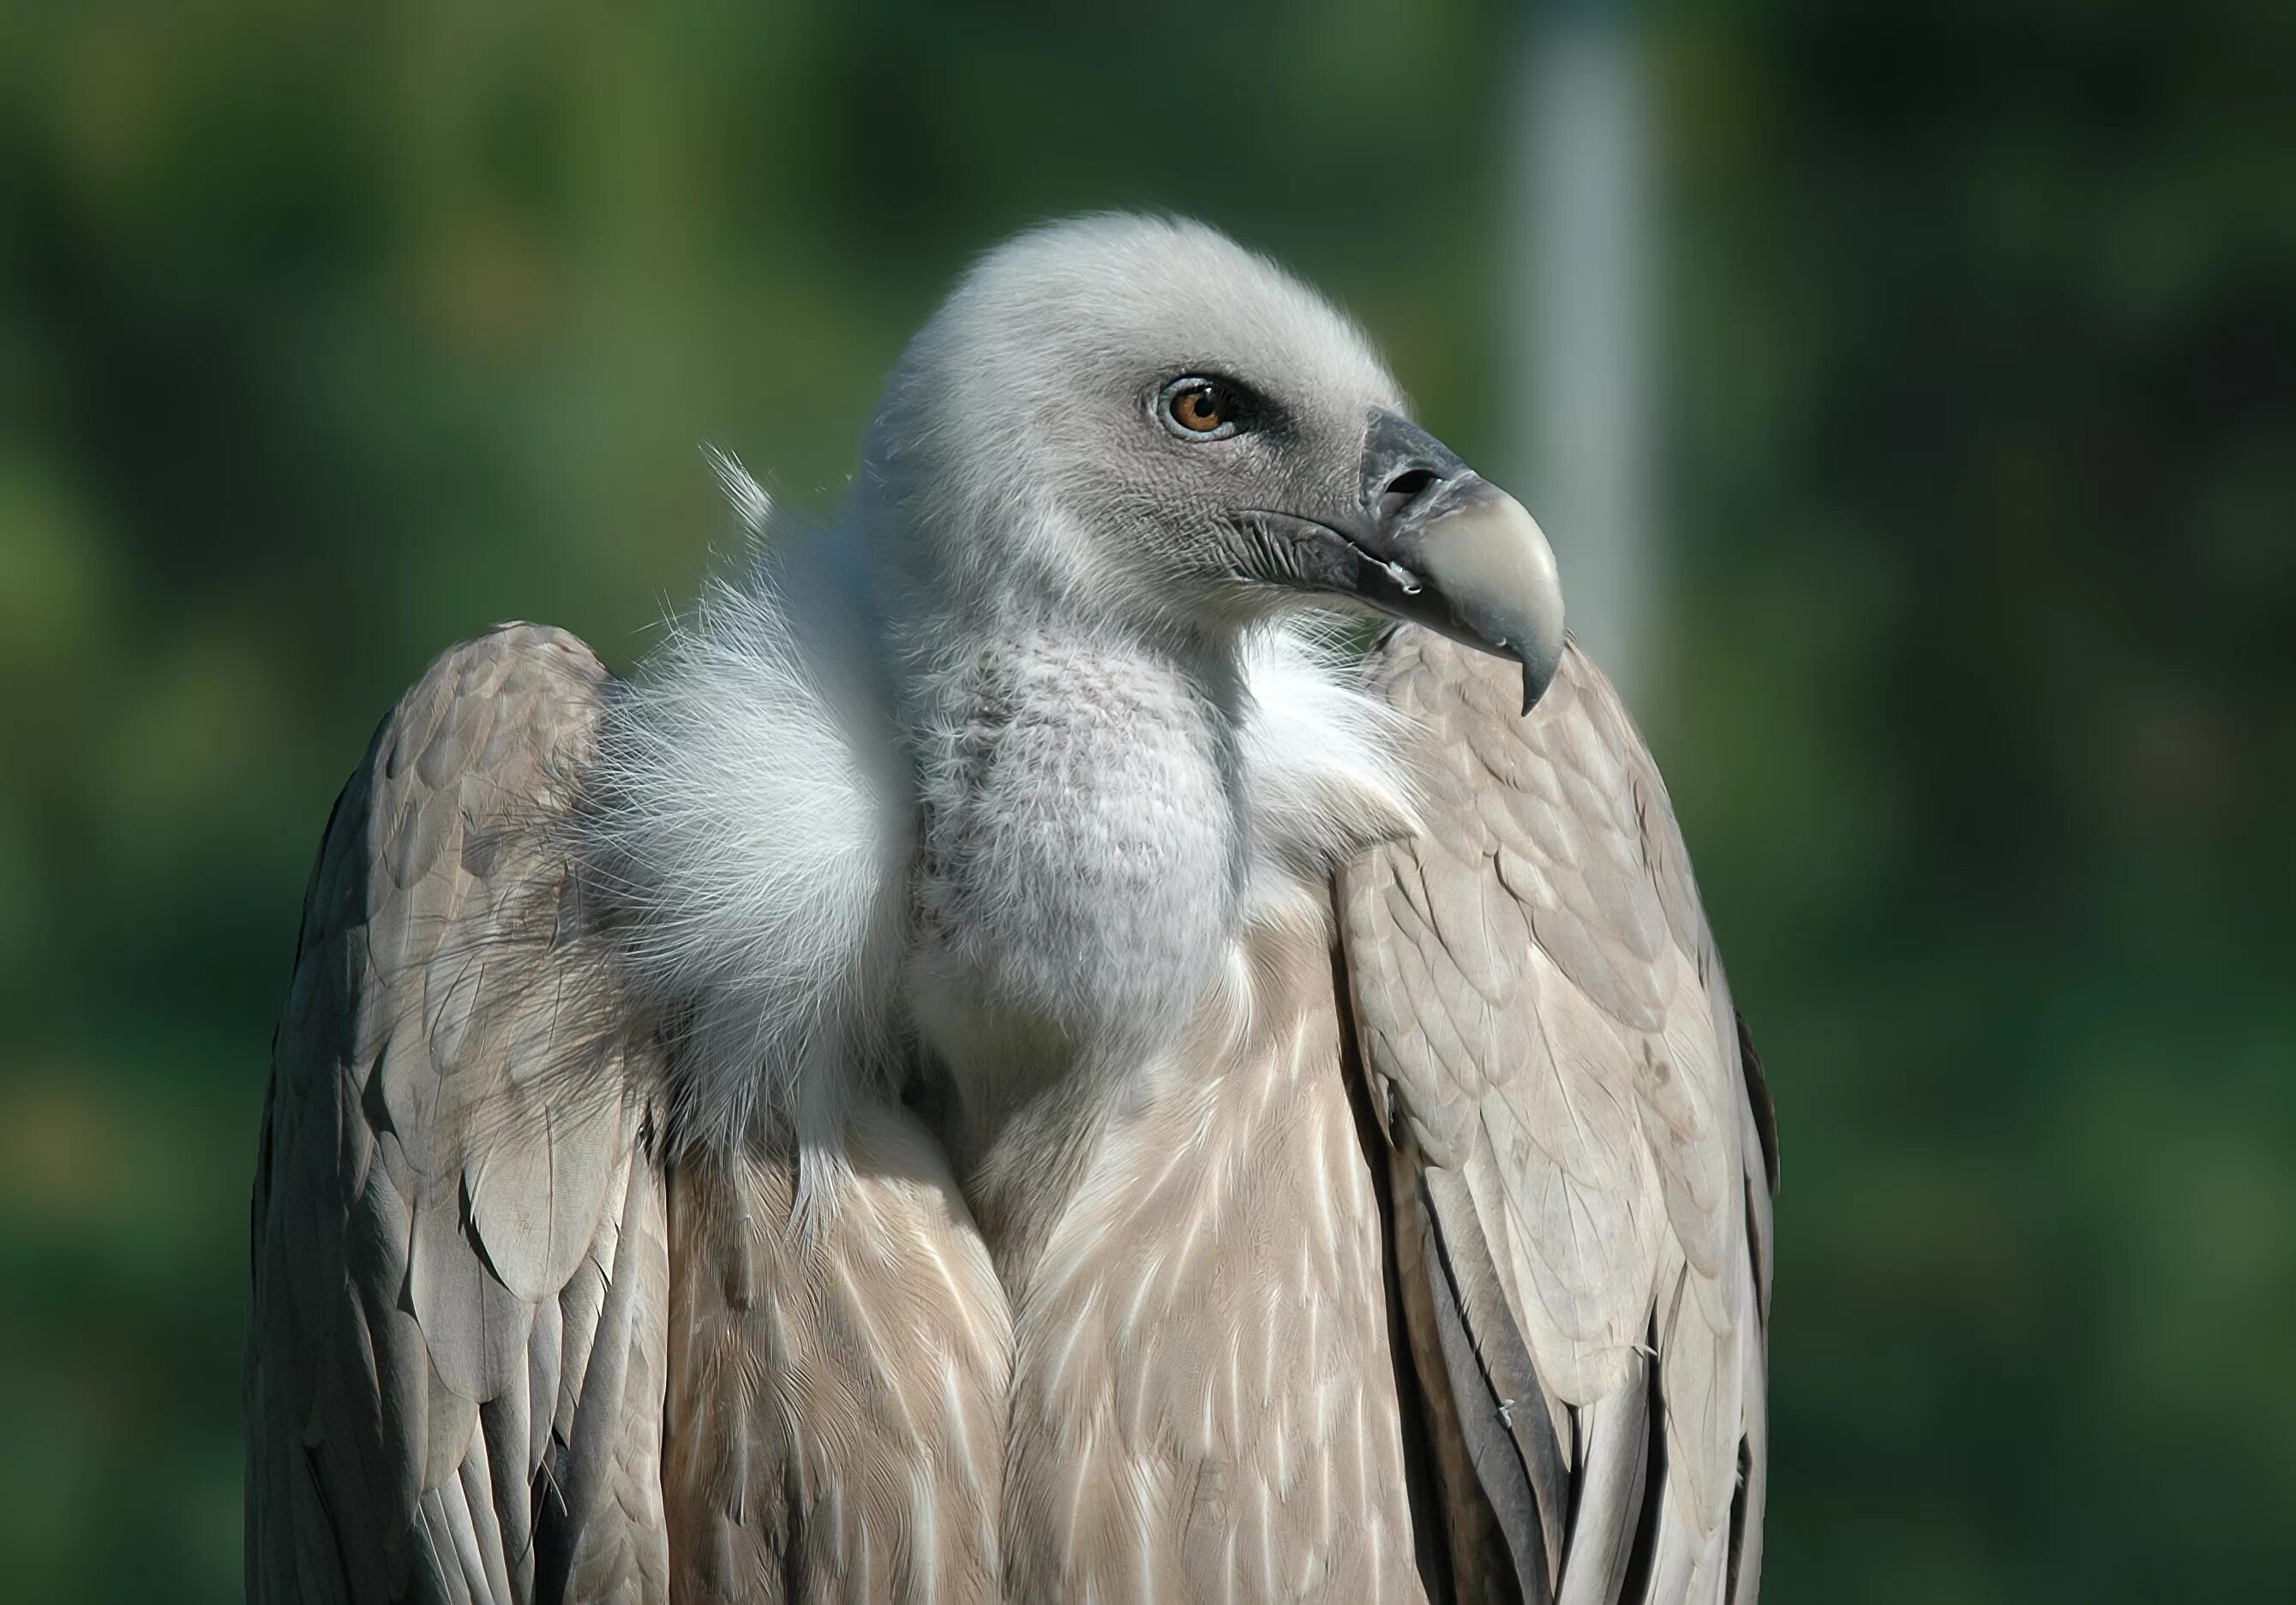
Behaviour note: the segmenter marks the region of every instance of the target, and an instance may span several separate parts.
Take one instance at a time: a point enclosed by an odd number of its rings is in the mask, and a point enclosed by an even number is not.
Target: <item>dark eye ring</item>
[[[1161,421],[1178,437],[1193,442],[1232,438],[1247,425],[1247,405],[1241,389],[1226,381],[1192,373],[1175,380],[1162,389],[1157,408]]]

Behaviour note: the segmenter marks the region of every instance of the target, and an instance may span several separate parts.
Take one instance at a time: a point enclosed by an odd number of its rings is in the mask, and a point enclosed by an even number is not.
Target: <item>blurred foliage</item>
[[[693,443],[726,441],[800,504],[833,505],[881,373],[965,258],[1020,224],[1101,205],[1195,212],[1287,258],[1364,316],[1432,421],[1470,454],[1502,454],[1505,143],[1517,19],[1485,4],[1268,6],[1155,28],[1086,6],[506,6],[98,3],[0,11],[0,981],[10,1026],[0,1078],[0,1576],[12,1598],[224,1600],[236,1595],[245,1197],[266,1062],[309,852],[372,724],[439,647],[506,616],[564,623],[626,664],[725,533]],[[1669,625],[1644,709],[1778,1096],[1784,1134],[1768,1575],[1774,1601],[2252,1598],[2285,1573],[2296,1495],[2296,997],[2289,925],[2296,881],[2296,210],[2287,204],[2296,15],[2284,6],[2021,4],[1953,19],[1933,5],[1712,0],[1646,16],[1666,192]]]

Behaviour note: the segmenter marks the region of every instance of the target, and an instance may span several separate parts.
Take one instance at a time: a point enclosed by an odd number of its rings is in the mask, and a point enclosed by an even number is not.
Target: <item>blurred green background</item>
[[[403,4],[326,17],[283,0],[0,9],[0,1593],[25,1601],[235,1598],[246,1196],[266,1057],[310,852],[373,724],[439,648],[500,618],[557,621],[627,666],[726,536],[695,442],[725,441],[799,504],[832,507],[882,370],[966,258],[1022,224],[1089,207],[1152,204],[1201,215],[1283,258],[1365,318],[1435,427],[1473,460],[1521,463],[1522,263],[1523,19],[1487,4],[1233,6],[1134,24],[1080,5],[596,6]],[[1784,1136],[1767,1596],[1777,1602],[2282,1598],[2296,1540],[2296,7],[2018,4],[1951,21],[1935,5],[1718,0],[1633,13],[1651,174],[1653,617],[1635,683],[1776,1093]]]

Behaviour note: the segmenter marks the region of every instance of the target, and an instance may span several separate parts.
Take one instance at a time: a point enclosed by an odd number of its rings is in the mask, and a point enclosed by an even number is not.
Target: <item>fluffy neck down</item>
[[[1259,627],[1220,660],[1197,661],[1056,615],[896,652],[842,536],[776,540],[675,626],[618,701],[602,753],[584,856],[617,910],[632,988],[678,1038],[669,1126],[681,1145],[722,1151],[771,1131],[796,1142],[810,1181],[834,1173],[852,1101],[892,1096],[922,1045],[960,1077],[995,1078],[986,1065],[1139,1060],[1185,1023],[1204,989],[1234,983],[1238,936],[1253,923],[1326,921],[1330,867],[1341,857],[1416,826],[1386,734],[1392,715],[1356,691],[1345,653],[1312,627]],[[764,533],[765,499],[743,476],[729,486],[754,535]]]

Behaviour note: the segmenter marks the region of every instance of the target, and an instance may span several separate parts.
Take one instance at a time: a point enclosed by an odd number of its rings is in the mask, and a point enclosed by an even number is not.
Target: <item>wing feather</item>
[[[1423,831],[1351,861],[1338,876],[1342,944],[1362,1064],[1393,1148],[1398,1222],[1425,1216],[1425,1244],[1398,1260],[1415,1362],[1439,1429],[1455,1417],[1461,1450],[1437,1459],[1447,1478],[1470,1468],[1523,1597],[1578,1601],[1752,1599],[1757,1584],[1766,1439],[1761,1417],[1775,1139],[1767,1092],[1729,996],[1661,782],[1609,686],[1574,645],[1534,716],[1520,717],[1516,676],[1499,662],[1406,627],[1390,634],[1368,665],[1369,683],[1405,716]],[[1473,1557],[1453,1546],[1462,1597],[1481,1588]]]
[[[642,1137],[648,1042],[634,1036],[603,946],[587,929],[566,828],[611,683],[586,647],[557,631],[513,625],[447,652],[388,718],[335,807],[309,887],[287,1008],[277,1034],[252,1212],[254,1290],[249,1355],[248,1570],[251,1599],[533,1599],[537,1556],[612,1552],[621,1570],[585,1596],[665,1599],[667,1567],[658,1510],[645,1533],[602,1490],[627,1441],[659,1444],[662,1232],[632,1232],[633,1215],[660,1216]],[[570,1511],[545,1495],[571,1470],[583,1499]]]

